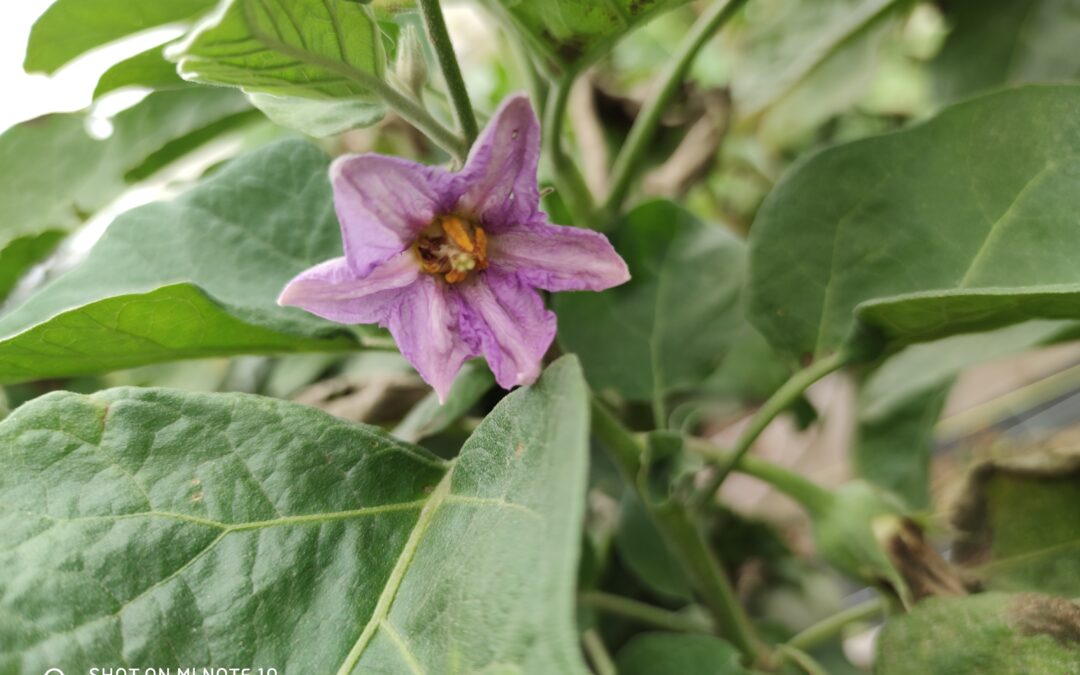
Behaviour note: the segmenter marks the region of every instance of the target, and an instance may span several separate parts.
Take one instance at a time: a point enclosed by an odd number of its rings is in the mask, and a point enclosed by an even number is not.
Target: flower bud
[[[428,72],[423,43],[416,28],[411,24],[405,26],[398,43],[398,53],[395,73],[399,80],[404,84],[408,91],[419,97],[420,93],[427,82]]]
[[[828,505],[813,514],[815,540],[820,554],[829,564],[850,577],[891,591],[907,606],[911,600],[906,583],[887,553],[885,543],[905,520],[903,504],[894,496],[865,481],[857,480],[844,486],[834,493]]]

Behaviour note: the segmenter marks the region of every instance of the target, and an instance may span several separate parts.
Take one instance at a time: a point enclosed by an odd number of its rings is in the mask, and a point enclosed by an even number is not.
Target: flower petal
[[[278,299],[278,305],[297,306],[311,313],[338,323],[351,324],[378,323],[385,321],[394,301],[418,280],[420,273],[418,262],[411,253],[405,252],[377,267],[363,278],[358,278],[344,257],[333,259],[304,271],[287,284]]]
[[[546,309],[538,292],[522,283],[515,275],[492,270],[488,270],[473,279],[454,288],[463,301],[460,319],[460,328],[463,338],[484,355],[499,385],[505,389],[534,382],[540,374],[542,358],[554,340],[556,329],[556,316]]]
[[[526,95],[518,94],[505,100],[478,139],[461,174],[467,187],[458,205],[459,210],[476,215],[485,229],[495,232],[506,226],[526,222],[534,216],[539,207],[539,192],[537,180],[537,169],[540,153],[540,125]]]
[[[455,377],[466,359],[475,354],[456,332],[459,310],[457,297],[452,297],[445,284],[428,275],[421,275],[418,282],[409,287],[408,292],[401,295],[389,318],[388,326],[402,355],[414,366],[424,380],[435,389],[441,404],[449,391]]]
[[[421,230],[439,214],[449,212],[462,193],[460,177],[437,167],[428,166],[402,159],[374,154],[341,156],[332,163],[330,171],[335,207],[341,226],[345,256],[358,276],[363,277],[377,265],[409,247]]]
[[[514,273],[528,285],[551,291],[603,290],[625,283],[630,277],[627,266],[604,235],[590,230],[549,224],[538,218],[527,224],[515,227],[488,239],[488,256],[493,267]]]

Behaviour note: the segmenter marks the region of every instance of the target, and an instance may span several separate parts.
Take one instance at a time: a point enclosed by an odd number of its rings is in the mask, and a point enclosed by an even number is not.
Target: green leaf
[[[341,242],[327,175],[328,159],[319,149],[300,141],[282,141],[238,159],[175,201],[138,208],[118,218],[83,262],[0,320],[0,382],[112,370],[161,361],[219,355],[356,348],[358,342],[342,328],[293,308],[277,307],[275,299],[287,281],[305,268],[341,254]]]
[[[924,675],[931,673],[954,675],[1073,675],[1080,656],[1080,607],[1062,598],[1031,594],[986,593],[960,599],[946,598],[931,598],[917,605],[910,614],[894,616],[887,622],[878,642],[875,672],[881,675]]]
[[[154,93],[135,106],[118,114],[113,120],[113,134],[105,140],[95,140],[86,133],[83,114],[51,115],[15,126],[0,136],[0,263],[0,300],[5,296],[24,271],[47,255],[68,231],[123,192],[132,180],[142,177],[203,142],[242,121],[249,108],[243,97],[227,91],[194,88],[184,91]]]
[[[230,668],[240,663],[292,673],[506,672],[584,674],[574,630],[574,585],[586,489],[587,393],[576,362],[566,359],[551,366],[536,386],[513,393],[498,406],[450,465],[368,426],[349,424],[305,406],[252,396],[187,394],[165,390],[116,389],[89,396],[55,393],[25,405],[0,425],[0,448],[6,469],[0,476],[0,646],[0,671],[34,673],[53,667],[76,673],[104,663],[194,663]]]
[[[788,143],[857,101],[868,87],[876,68],[877,58],[883,39],[899,21],[904,3],[897,0],[829,0],[810,3],[775,2],[758,8],[757,19],[742,38],[746,46],[733,70],[732,93],[742,119],[758,118],[761,136],[775,146]]]
[[[297,97],[282,97],[269,94],[249,94],[249,100],[273,122],[282,126],[297,129],[310,136],[320,138],[332,136],[354,128],[370,126],[380,121],[385,115],[385,107],[382,103],[364,100],[347,99],[338,101],[319,101]]]
[[[633,492],[627,491],[623,496],[615,542],[621,560],[637,579],[649,589],[663,597],[680,600],[692,600],[693,589],[683,570],[679,561],[672,553],[641,501]]]
[[[1076,48],[1075,36],[1080,28],[1080,5],[1074,0],[1012,0],[998,4],[993,11],[986,11],[986,4],[977,0],[955,0],[944,6],[946,18],[953,27],[944,45],[932,65],[935,92],[942,100],[953,100],[977,91],[1007,84],[1060,81],[1080,78],[1080,53]]]
[[[1080,451],[1067,441],[1064,447],[1044,450],[1028,448],[1014,457],[998,459],[981,464],[972,471],[951,519],[958,536],[954,546],[955,559],[973,570],[989,587],[1002,590],[1037,590],[1071,597],[1080,595],[1080,524],[1074,516],[1080,506]]]
[[[912,345],[893,355],[875,368],[863,383],[860,390],[860,416],[870,423],[881,423],[900,409],[915,406],[928,395],[946,385],[968,368],[1032,349],[1074,339],[1080,334],[1080,326],[1070,321],[1030,321],[993,331],[955,336],[932,342]]]
[[[246,91],[321,99],[350,99],[371,97],[372,91],[386,87],[382,80],[387,65],[380,27],[370,8],[351,0],[293,0],[287,3],[252,0],[230,0],[212,17],[197,28],[177,50],[180,74],[186,79],[209,84],[240,86]]]
[[[600,57],[620,38],[635,27],[661,13],[685,4],[688,0],[604,0],[589,2],[578,0],[546,0],[542,2],[529,2],[518,0],[487,0],[487,4],[510,21],[532,47],[551,60],[564,66],[581,65]]]
[[[746,250],[742,242],[718,226],[707,225],[670,201],[653,201],[640,206],[627,215],[610,239],[627,262],[632,276],[630,283],[602,293],[568,293],[556,295],[555,306],[559,319],[559,341],[564,350],[580,354],[590,384],[597,389],[614,389],[628,399],[639,401],[700,389],[711,377],[718,389],[738,390],[740,378],[733,371],[728,382],[718,373],[729,366],[734,370],[746,365],[744,361],[733,362],[731,356],[741,354],[757,337],[743,319],[741,301]]]
[[[819,356],[853,342],[867,356],[875,356],[881,343],[889,350],[958,333],[984,331],[1035,318],[1080,318],[1080,268],[1072,263],[1080,253],[1080,240],[1073,235],[1080,195],[1074,188],[1080,172],[1080,87],[1048,86],[1005,91],[960,104],[909,130],[830,148],[797,165],[775,188],[760,211],[752,229],[750,251],[750,311],[752,320],[774,345],[799,356]]]
[[[440,404],[436,393],[431,393],[415,406],[393,431],[393,435],[410,442],[417,442],[425,438],[438,434],[447,429],[470,410],[494,386],[494,377],[489,368],[482,361],[474,360],[466,363],[454,382],[444,404]]]
[[[127,87],[144,87],[157,90],[171,89],[183,87],[185,83],[177,72],[176,65],[165,58],[166,47],[156,47],[114,64],[99,79],[93,94],[95,99],[115,90]]]
[[[952,385],[952,379],[933,389],[922,391],[904,405],[889,408],[886,414],[869,414],[865,391],[860,391],[857,429],[853,457],[856,475],[888,490],[904,499],[905,503],[914,508],[927,508],[930,503],[930,471],[934,444],[933,431],[943,409]]]
[[[51,73],[71,60],[93,48],[148,29],[168,24],[192,21],[213,8],[218,0],[127,0],[120,2],[113,0],[55,0],[34,24],[29,38],[24,67],[28,73],[40,71]]]
[[[726,641],[711,636],[652,633],[636,636],[617,654],[616,664],[619,675],[750,675],[750,671],[742,667],[738,650]]]

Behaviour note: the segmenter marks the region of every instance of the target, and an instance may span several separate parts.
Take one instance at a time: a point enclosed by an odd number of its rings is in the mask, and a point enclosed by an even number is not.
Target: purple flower
[[[531,384],[539,375],[542,358],[555,337],[556,320],[537,291],[603,290],[628,281],[628,268],[603,235],[592,231],[550,224],[539,209],[538,170],[540,127],[526,96],[519,95],[506,99],[476,143],[463,170],[455,173],[397,158],[373,154],[344,156],[333,162],[330,172],[346,255],[306,270],[287,284],[278,301],[343,324],[378,323],[391,331],[401,352],[443,400],[465,359],[483,355],[502,388]]]

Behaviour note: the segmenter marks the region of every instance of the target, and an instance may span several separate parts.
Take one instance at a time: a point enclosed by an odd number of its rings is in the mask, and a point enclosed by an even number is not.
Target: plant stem
[[[616,675],[617,671],[616,667],[608,651],[599,635],[595,629],[588,629],[582,635],[582,640],[585,651],[588,656],[596,675]]]
[[[807,675],[829,675],[825,668],[808,654],[800,650],[789,645],[781,645],[777,647],[778,653],[785,659],[792,663]]]
[[[690,31],[679,45],[664,69],[659,75],[650,97],[645,102],[613,166],[609,193],[602,208],[604,215],[611,218],[619,211],[646,150],[658,127],[663,113],[677,92],[696,56],[713,35],[718,30],[745,4],[746,0],[716,0],[696,21]]]
[[[802,650],[811,649],[829,640],[839,633],[848,624],[867,619],[882,613],[886,607],[885,603],[879,596],[872,599],[841,611],[801,631],[784,644]]]
[[[811,513],[820,513],[833,502],[832,494],[821,486],[779,465],[759,459],[751,455],[746,455],[738,461],[735,470],[758,479],[770,485],[797,502]],[[684,438],[684,447],[689,451],[704,457],[714,464],[727,466],[733,463],[735,456],[734,451],[724,450],[703,439],[695,438]]]
[[[639,479],[643,449],[630,430],[626,429],[594,396],[592,402],[592,430],[608,449],[627,482],[636,489],[654,522],[689,576],[701,598],[712,614],[722,635],[731,641],[749,661],[756,662],[767,658],[748,616],[737,600],[724,571],[688,512],[680,503],[670,501],[657,505],[642,488]]]
[[[403,93],[392,86],[384,83],[380,87],[374,88],[387,104],[403,119],[422,132],[462,164],[468,153],[468,145],[463,138],[446,127],[433,117],[427,109],[413,98]]]
[[[593,199],[577,166],[563,151],[563,126],[570,93],[577,75],[577,71],[568,71],[554,83],[553,91],[549,93],[545,114],[543,139],[545,149],[552,166],[552,177],[560,194],[578,226],[586,227],[591,225],[594,208]]]
[[[710,622],[663,609],[625,597],[594,591],[579,594],[579,603],[606,613],[618,615],[658,628],[672,632],[699,633],[711,634],[715,630]]]
[[[464,137],[466,146],[471,146],[478,134],[478,128],[473,109],[449,35],[439,0],[418,0],[428,37],[434,48],[449,93],[458,127]]]
[[[759,409],[737,442],[733,450],[731,459],[716,472],[706,487],[698,493],[696,501],[700,507],[709,501],[734,469],[739,465],[754,442],[764,430],[778,415],[789,407],[813,384],[827,375],[845,366],[852,357],[849,352],[841,350],[816,361],[808,367],[796,373],[783,384]]]

